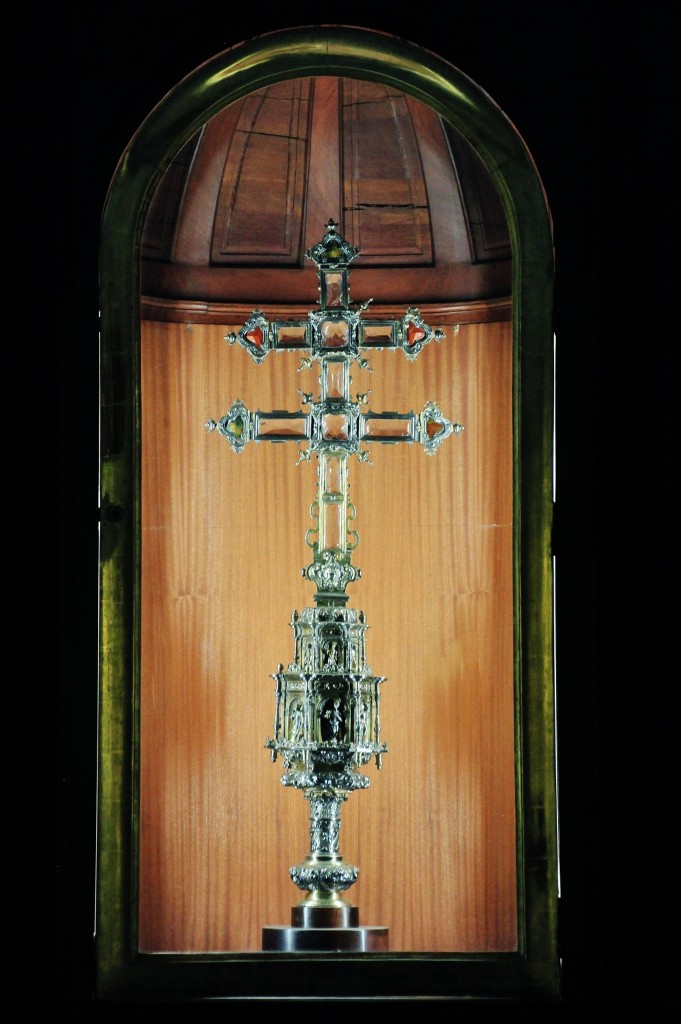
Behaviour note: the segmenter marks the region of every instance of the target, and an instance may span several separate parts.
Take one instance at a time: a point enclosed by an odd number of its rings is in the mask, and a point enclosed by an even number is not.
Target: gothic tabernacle
[[[359,926],[358,909],[340,895],[358,879],[358,868],[344,861],[339,851],[340,807],[352,791],[369,787],[369,778],[358,770],[374,757],[379,768],[387,746],[381,741],[380,706],[382,677],[374,675],[366,660],[364,613],[347,607],[346,586],[362,575],[350,560],[359,538],[349,526],[356,511],[349,500],[348,461],[353,454],[362,462],[369,462],[367,443],[418,443],[431,455],[450,434],[459,434],[463,427],[444,418],[435,402],[428,402],[421,413],[374,413],[364,410],[369,394],[350,395],[350,364],[369,369],[366,355],[370,350],[401,348],[408,359],[414,359],[428,342],[441,340],[444,334],[425,325],[417,308],[409,308],[400,320],[373,319],[365,314],[371,300],[353,308],[349,296],[349,264],[360,252],[341,237],[331,219],[323,238],[305,254],[316,264],[319,278],[319,309],[310,312],[307,321],[268,321],[257,309],[239,332],[226,338],[243,346],[259,365],[271,350],[304,350],[303,367],[321,364],[320,398],[300,391],[307,412],[252,412],[238,399],[222,419],[206,423],[209,430],[217,430],[238,454],[250,441],[297,442],[300,462],[315,455],[318,461],[317,496],[310,509],[314,525],[305,535],[313,560],[301,573],[316,586],[315,607],[293,612],[294,657],[286,669],[280,664],[275,674],[276,700],[273,738],[266,741],[273,761],[281,754],[284,764],[283,784],[302,790],[310,805],[310,851],[304,860],[290,869],[291,879],[308,895],[292,909],[291,926],[264,926],[263,950],[386,951],[388,928]]]

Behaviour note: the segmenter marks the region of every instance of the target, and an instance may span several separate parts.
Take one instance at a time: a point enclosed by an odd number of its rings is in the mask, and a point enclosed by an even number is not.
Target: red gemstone
[[[245,333],[246,340],[259,348],[262,347],[264,336],[263,330],[260,326],[256,326]]]
[[[421,327],[417,325],[412,321],[409,321],[407,327],[407,341],[410,346],[422,340],[426,337],[426,331]]]
[[[426,432],[429,438],[431,439],[441,432],[442,432],[444,428],[444,424],[438,422],[432,419],[428,419],[426,425]]]

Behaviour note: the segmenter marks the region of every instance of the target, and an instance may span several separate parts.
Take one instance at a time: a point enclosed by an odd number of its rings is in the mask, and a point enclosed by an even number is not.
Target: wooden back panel
[[[301,793],[281,787],[282,762],[271,763],[263,742],[273,731],[275,666],[292,660],[291,611],[313,604],[313,587],[301,578],[300,569],[312,559],[304,540],[316,483],[316,463],[297,465],[295,445],[250,445],[238,456],[203,424],[224,414],[238,397],[252,410],[299,409],[298,389],[317,392],[317,369],[297,373],[297,355],[274,353],[258,368],[243,350],[222,340],[233,326],[143,322],[142,355],[141,785],[139,947],[143,951],[258,951],[263,924],[290,924],[290,908],[301,896],[287,873],[309,850],[308,806]],[[362,579],[349,587],[351,606],[364,609],[369,623],[368,656],[374,672],[387,677],[382,689],[382,736],[389,748],[381,772],[370,766],[371,788],[351,795],[343,810],[340,845],[343,857],[360,868],[359,881],[347,894],[360,908],[360,923],[390,926],[390,950],[422,952],[511,951],[517,949],[513,667],[511,323],[465,324],[409,364],[400,351],[371,354],[372,372],[353,370],[353,392],[371,390],[372,411],[419,411],[430,398],[466,429],[430,458],[417,446],[372,446],[372,466],[351,462],[350,484],[360,542],[352,561],[362,569]]]

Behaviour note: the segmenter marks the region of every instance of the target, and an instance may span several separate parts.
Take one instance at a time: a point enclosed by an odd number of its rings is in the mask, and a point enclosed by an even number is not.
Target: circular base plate
[[[378,926],[339,928],[339,927],[322,928],[275,926],[264,926],[262,930],[262,951],[295,952],[387,952],[389,928]]]

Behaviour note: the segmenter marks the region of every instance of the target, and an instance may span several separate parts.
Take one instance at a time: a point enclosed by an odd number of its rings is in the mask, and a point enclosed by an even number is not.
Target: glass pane
[[[394,347],[396,343],[394,336],[394,332],[395,324],[389,322],[384,324],[361,324],[361,340],[360,344],[364,346],[387,347]]]
[[[275,328],[275,347],[287,348],[293,348],[306,347],[309,343],[307,337],[307,324],[278,324]]]
[[[342,307],[345,305],[343,291],[343,275],[340,273],[324,273],[325,290],[324,303],[326,307]]]
[[[363,437],[376,440],[405,439],[413,438],[413,417],[405,418],[394,417],[386,418],[367,418],[364,423]]]
[[[324,385],[325,389],[325,397],[330,398],[346,398],[345,389],[346,369],[346,365],[345,361],[334,361],[326,364]]]
[[[337,456],[332,456],[327,459],[325,468],[324,479],[324,489],[327,494],[334,495],[339,495],[342,491],[342,476],[343,460]]]
[[[278,437],[304,440],[308,437],[306,416],[300,417],[258,417],[257,424],[256,440],[263,438],[272,439]]]
[[[350,336],[349,323],[343,319],[338,321],[324,321],[321,328],[322,340],[322,346],[325,348],[333,348],[342,347],[349,343]]]
[[[345,550],[345,526],[344,503],[324,503],[322,507],[322,534],[320,538],[322,550],[330,549]]]
[[[349,419],[347,415],[341,414],[327,414],[322,416],[322,434],[324,440],[347,440],[349,436]]]

